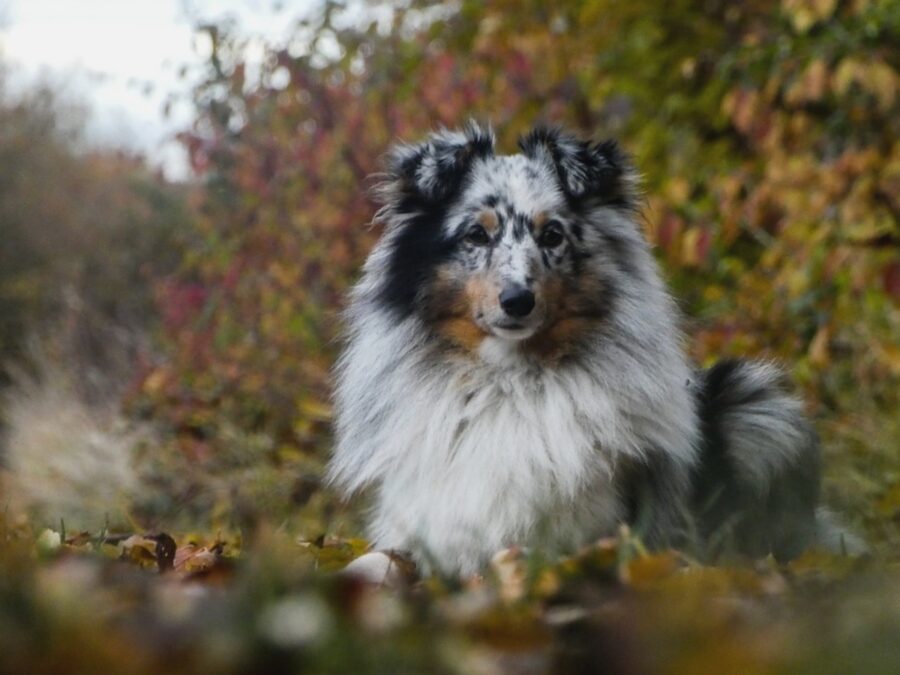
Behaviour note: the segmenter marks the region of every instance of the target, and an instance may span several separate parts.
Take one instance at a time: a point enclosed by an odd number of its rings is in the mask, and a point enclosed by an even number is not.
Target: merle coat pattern
[[[496,551],[513,544],[566,552],[630,524],[649,546],[692,545],[707,551],[728,541],[744,554],[790,557],[815,541],[821,530],[816,514],[819,486],[819,447],[798,401],[786,392],[777,369],[765,363],[726,361],[707,371],[694,369],[685,358],[678,314],[636,220],[636,177],[628,159],[614,142],[592,143],[553,129],[538,128],[521,139],[519,155],[497,156],[491,130],[470,122],[462,131],[439,131],[420,144],[398,146],[391,152],[377,194],[383,205],[377,217],[386,227],[350,297],[345,348],[336,369],[336,447],[329,469],[330,479],[349,494],[370,487],[374,498],[368,532],[376,547],[408,550],[423,568],[464,575],[478,572]]]

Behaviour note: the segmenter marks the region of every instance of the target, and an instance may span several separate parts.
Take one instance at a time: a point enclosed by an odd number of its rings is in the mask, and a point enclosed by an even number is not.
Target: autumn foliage
[[[78,154],[47,91],[16,105],[0,103],[0,358],[21,360],[27,324],[51,327],[35,378],[4,384],[0,424],[6,425],[0,473],[0,672],[250,673],[255,672],[610,673],[881,673],[898,671],[900,503],[900,11],[897,0],[615,1],[611,0],[408,2],[323,5],[279,44],[260,45],[227,24],[197,27],[210,49],[192,90],[196,120],[182,135],[195,177],[188,186],[167,185],[134,158],[108,153]],[[789,564],[727,558],[706,565],[683,551],[648,552],[627,528],[561,560],[512,549],[499,552],[485,576],[462,581],[431,578],[384,590],[332,573],[364,550],[354,506],[341,505],[320,482],[330,443],[329,371],[335,355],[344,296],[378,232],[368,191],[384,151],[398,139],[415,140],[437,125],[457,126],[471,116],[494,124],[502,152],[536,122],[558,123],[598,138],[616,136],[633,155],[644,177],[643,224],[686,315],[692,355],[700,364],[735,354],[781,359],[808,402],[826,451],[826,500],[872,547],[862,556],[807,554]],[[32,510],[20,509],[15,492],[32,496]]]
[[[379,169],[379,158],[395,139],[415,139],[437,125],[455,126],[471,116],[492,121],[503,149],[512,150],[515,137],[539,120],[559,123],[597,137],[616,136],[633,153],[644,176],[646,229],[690,318],[693,354],[701,364],[725,355],[763,355],[784,360],[803,389],[838,457],[834,466],[870,473],[848,488],[834,487],[834,496],[859,513],[886,487],[875,477],[900,437],[892,413],[898,406],[900,270],[898,217],[900,185],[898,44],[900,15],[894,2],[817,0],[732,3],[499,2],[417,3],[390,10],[373,6],[355,13],[330,4],[314,18],[300,22],[290,44],[270,46],[261,65],[247,61],[244,40],[221,27],[203,27],[213,49],[196,92],[197,122],[183,135],[202,189],[196,197],[196,236],[179,275],[158,286],[164,316],[169,356],[144,379],[141,407],[169,423],[176,455],[225,476],[238,465],[313,466],[328,448],[328,369],[334,355],[341,300],[373,240],[367,177]],[[253,447],[231,461],[236,437]],[[873,461],[869,434],[881,445]]]

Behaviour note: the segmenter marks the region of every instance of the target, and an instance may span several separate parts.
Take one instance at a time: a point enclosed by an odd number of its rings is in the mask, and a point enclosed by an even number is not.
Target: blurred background
[[[602,667],[609,673],[900,673],[900,207],[900,0],[609,0],[396,2],[297,0],[0,0],[0,673],[102,672],[583,673]],[[330,378],[343,299],[376,236],[368,178],[392,142],[419,138],[438,125],[457,126],[470,117],[492,121],[504,153],[536,122],[558,123],[595,138],[617,137],[635,158],[647,191],[641,221],[685,314],[691,354],[699,364],[744,354],[780,360],[807,402],[826,454],[825,500],[873,549],[860,558],[812,553],[784,567],[770,560],[704,566],[682,551],[650,554],[625,531],[563,562],[501,558],[483,580],[456,584],[435,579],[393,594],[315,572],[337,568],[365,549],[357,518],[364,501],[343,505],[321,485],[330,442]]]
[[[537,121],[558,123],[598,138],[617,137],[633,155],[645,179],[644,225],[687,316],[691,353],[700,364],[735,354],[781,359],[808,402],[827,451],[827,500],[879,545],[897,546],[900,511],[900,138],[900,6],[892,0],[506,2],[136,1],[7,0],[0,3],[0,375],[3,485],[8,508],[48,525],[64,519],[73,527],[232,528],[250,534],[264,521],[347,535],[356,531],[355,513],[320,489],[321,468],[330,444],[329,376],[343,297],[375,237],[367,179],[392,141],[416,139],[438,125],[457,126],[471,116],[493,122],[503,151]]]

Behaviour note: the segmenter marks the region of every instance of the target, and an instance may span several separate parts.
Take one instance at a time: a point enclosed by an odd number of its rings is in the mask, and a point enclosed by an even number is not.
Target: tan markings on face
[[[544,226],[550,219],[547,213],[543,211],[538,211],[540,212],[535,213],[532,219],[534,235],[538,236],[542,230]]]
[[[483,210],[478,214],[477,222],[484,227],[488,234],[493,235],[495,234],[499,226],[499,221],[495,211],[491,210]]]
[[[475,317],[480,315],[485,311],[486,303],[490,301],[492,291],[495,301],[498,294],[495,286],[482,276],[459,279],[450,268],[440,268],[437,273],[429,293],[428,313],[436,330],[452,344],[468,352],[476,352],[482,341],[487,335],[486,331],[478,324]]]
[[[500,292],[500,288],[494,279],[487,275],[483,274],[478,274],[468,279],[465,285],[465,294],[467,298],[471,315],[476,317],[484,315],[491,312],[497,304]]]
[[[544,328],[522,343],[523,350],[542,361],[554,363],[571,354],[580,346],[592,330],[599,325],[602,318],[590,310],[593,305],[591,300],[603,292],[602,284],[598,280],[591,278],[579,278],[577,288],[559,278],[552,278],[542,285],[540,292],[544,295],[547,314]]]
[[[571,317],[557,321],[548,329],[540,332],[524,341],[522,346],[523,350],[540,360],[550,363],[556,363],[570,355],[577,349],[589,332],[597,323],[595,319],[580,317]]]
[[[439,267],[436,271],[435,277],[428,288],[425,300],[425,314],[429,321],[439,322],[445,319],[461,316],[466,312],[467,306],[465,297],[462,292],[463,280],[458,279],[449,267]]]
[[[477,352],[482,342],[487,335],[471,318],[454,318],[441,321],[436,327],[438,332],[452,344],[457,347],[462,348],[464,351],[473,353]]]

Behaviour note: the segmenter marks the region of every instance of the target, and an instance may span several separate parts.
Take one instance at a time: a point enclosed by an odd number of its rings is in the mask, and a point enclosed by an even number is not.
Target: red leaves
[[[327,400],[339,308],[376,233],[365,228],[373,213],[364,176],[379,169],[378,157],[398,138],[413,139],[441,122],[454,127],[471,114],[492,119],[502,152],[514,150],[516,136],[538,120],[565,124],[599,136],[618,135],[646,176],[648,230],[688,311],[696,317],[694,354],[702,361],[723,353],[763,352],[796,364],[814,390],[844,410],[861,404],[836,388],[867,362],[866,372],[881,372],[892,336],[883,301],[898,302],[898,269],[889,249],[896,240],[898,153],[893,124],[900,95],[890,33],[872,3],[791,0],[779,6],[728,2],[700,12],[668,7],[665,21],[650,22],[640,8],[585,3],[577,8],[468,7],[431,25],[413,10],[396,9],[392,32],[332,26],[330,15],[310,20],[303,31],[334,45],[335,58],[273,47],[254,81],[238,38],[217,29],[207,79],[196,88],[197,120],[183,139],[201,184],[192,195],[195,219],[181,273],[158,296],[168,330],[165,362],[145,380],[148,407],[181,438],[164,450],[211,465],[233,447],[236,433],[269,439],[272,447],[259,455],[268,459],[325,454],[327,422],[305,403]],[[828,338],[809,345],[823,324],[830,326]],[[291,485],[277,493],[290,509]],[[243,490],[247,482],[236,478],[230,489]],[[208,476],[202,471],[193,482],[205,486]],[[824,363],[842,374],[826,376]]]
[[[161,284],[159,289],[158,302],[162,315],[164,327],[173,333],[180,330],[190,323],[196,320],[208,297],[208,291],[203,285],[196,283],[179,281],[174,278]]]
[[[900,261],[896,260],[885,265],[882,271],[882,282],[884,290],[896,303],[900,304]]]
[[[78,539],[72,538],[65,541],[68,547],[83,546],[90,541],[100,547],[108,545],[118,546],[118,559],[133,563],[141,567],[156,569],[160,574],[171,573],[182,579],[211,578],[215,576],[230,576],[231,566],[223,555],[225,544],[219,540],[210,546],[202,546],[190,540],[178,546],[173,537],[165,533],[142,535],[137,534],[129,535],[105,536],[98,538],[89,537],[88,533],[81,533]]]

